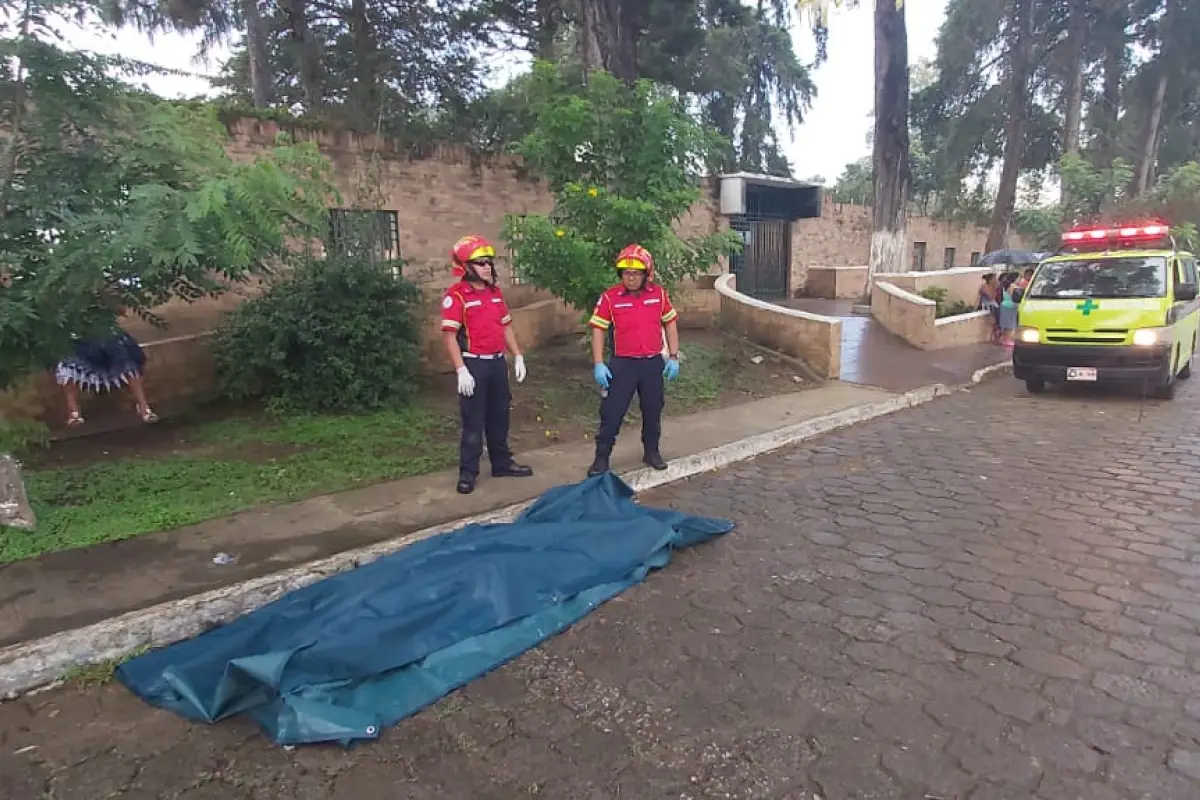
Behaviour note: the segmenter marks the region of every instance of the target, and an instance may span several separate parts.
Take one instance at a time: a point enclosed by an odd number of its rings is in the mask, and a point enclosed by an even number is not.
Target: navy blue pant
[[[659,355],[647,358],[613,357],[608,364],[612,377],[607,393],[600,403],[600,424],[596,439],[597,452],[607,455],[611,452],[635,392],[639,398],[642,417],[642,438],[644,453],[648,455],[659,453],[662,414],[665,404],[664,359]]]
[[[486,439],[489,459],[494,468],[510,465],[513,457],[508,445],[511,394],[506,360],[502,358],[485,359],[475,358],[463,358],[464,364],[476,382],[475,392],[469,397],[460,396],[461,434],[459,463],[461,476],[478,477],[483,446]]]

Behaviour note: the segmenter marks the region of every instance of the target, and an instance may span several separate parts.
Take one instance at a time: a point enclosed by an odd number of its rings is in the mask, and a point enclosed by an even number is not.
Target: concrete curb
[[[195,636],[271,602],[293,590],[386,556],[414,543],[473,523],[509,522],[529,505],[530,501],[433,527],[248,581],[121,615],[92,625],[0,649],[0,699],[12,699],[32,690],[54,686],[74,666],[119,660],[141,649],[162,647]],[[674,460],[665,472],[644,468],[622,476],[638,493],[701,474],[859,423],[918,406],[956,391],[942,384],[935,384],[877,402],[849,408]],[[1008,364],[1000,364],[977,371],[972,377],[972,385],[1004,371]]]

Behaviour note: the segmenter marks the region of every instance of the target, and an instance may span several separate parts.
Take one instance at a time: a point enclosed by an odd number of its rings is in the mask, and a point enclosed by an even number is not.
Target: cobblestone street
[[[1200,796],[1200,488],[1195,383],[1170,404],[1085,395],[1030,397],[1016,380],[1002,378],[945,399],[647,495],[642,502],[734,518],[739,530],[719,541],[678,554],[673,564],[562,635],[385,734],[381,740],[346,751],[330,747],[283,751],[243,722],[196,727],[142,705],[118,686],[46,693],[0,706],[0,799],[79,800],[164,798],[396,800],[757,798],[944,800],[1193,800]]]

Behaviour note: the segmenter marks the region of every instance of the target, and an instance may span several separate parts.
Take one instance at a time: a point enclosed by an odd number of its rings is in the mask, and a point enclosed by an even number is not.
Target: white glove
[[[514,370],[516,380],[518,383],[522,383],[526,377],[527,373],[523,355],[519,355],[515,357]]]
[[[476,384],[475,380],[465,365],[456,369],[457,377],[458,393],[465,397],[471,397],[475,390]]]

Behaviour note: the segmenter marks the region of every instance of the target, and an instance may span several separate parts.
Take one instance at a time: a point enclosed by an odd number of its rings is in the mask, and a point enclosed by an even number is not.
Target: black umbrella
[[[1003,249],[988,253],[981,257],[977,265],[981,266],[1014,265],[1030,265],[1039,263],[1040,259],[1038,254],[1028,251],[1009,249]]]

